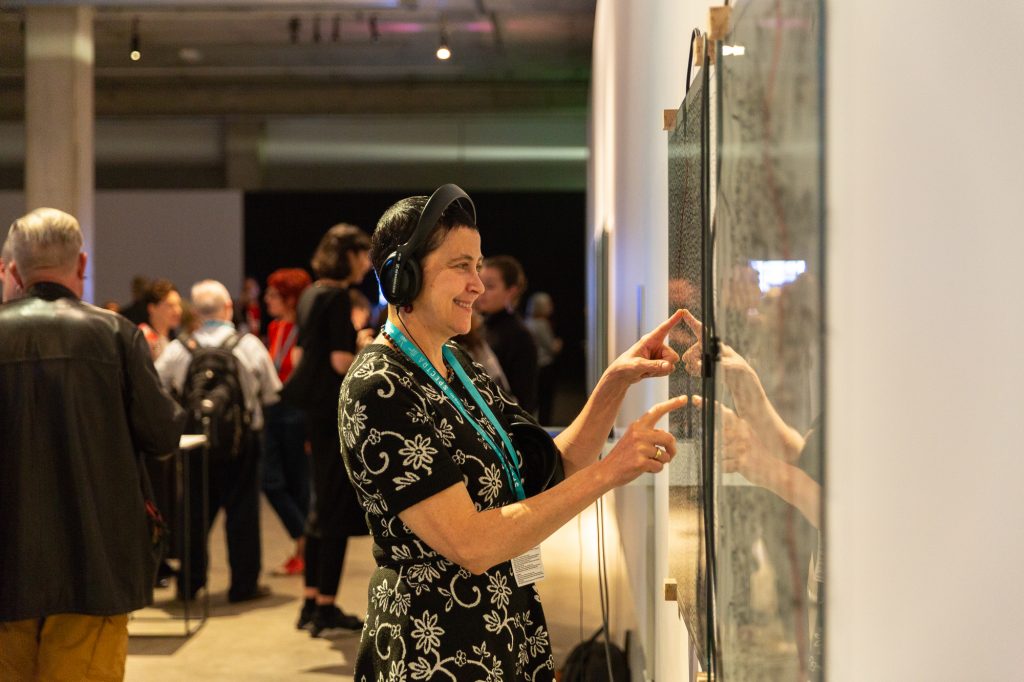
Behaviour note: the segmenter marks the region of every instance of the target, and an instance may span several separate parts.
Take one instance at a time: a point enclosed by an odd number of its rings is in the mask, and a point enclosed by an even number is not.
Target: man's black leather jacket
[[[140,453],[164,454],[176,449],[184,418],[182,410],[161,387],[142,333],[124,317],[81,302],[72,292],[54,282],[33,285],[23,299],[0,306],[0,621],[20,620],[60,613],[107,615],[126,613],[152,602],[152,558],[149,526],[140,482]]]

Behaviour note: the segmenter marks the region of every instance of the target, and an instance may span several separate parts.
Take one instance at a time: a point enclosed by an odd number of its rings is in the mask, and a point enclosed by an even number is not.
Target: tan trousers
[[[127,614],[106,617],[75,614],[59,614],[40,619],[0,622],[0,680],[43,682],[120,682],[124,677],[128,641]]]

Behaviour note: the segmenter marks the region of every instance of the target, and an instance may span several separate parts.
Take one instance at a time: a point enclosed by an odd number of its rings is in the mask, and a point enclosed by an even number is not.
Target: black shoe
[[[356,632],[362,629],[364,622],[354,615],[344,613],[336,606],[332,604],[317,606],[314,615],[310,632],[312,637],[329,636],[334,633],[341,632]]]
[[[237,603],[255,600],[267,597],[272,594],[270,587],[263,585],[259,585],[249,591],[242,593],[233,593],[229,591],[228,598],[229,603]]]
[[[316,607],[315,602],[311,599],[304,602],[300,611],[300,615],[296,625],[296,628],[300,630],[311,630]]]
[[[165,588],[169,587],[171,583],[171,579],[177,575],[177,573],[173,567],[166,561],[162,561],[157,570],[155,583],[155,587],[161,588]]]

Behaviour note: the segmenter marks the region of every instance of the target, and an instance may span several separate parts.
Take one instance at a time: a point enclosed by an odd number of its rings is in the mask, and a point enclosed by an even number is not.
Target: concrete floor
[[[302,577],[272,577],[265,570],[281,563],[293,546],[266,500],[262,500],[263,581],[273,589],[273,596],[245,604],[228,604],[226,595],[228,581],[222,513],[211,532],[210,616],[204,626],[190,637],[142,637],[141,633],[181,633],[184,628],[180,622],[157,622],[141,619],[181,613],[181,605],[172,602],[173,589],[157,590],[155,606],[136,613],[129,627],[131,633],[126,680],[142,682],[228,680],[351,680],[358,633],[330,639],[312,639],[307,632],[294,629],[301,602]],[[541,547],[547,576],[539,585],[551,635],[556,668],[561,666],[572,647],[600,625],[593,533],[593,508],[555,534]],[[351,539],[344,569],[339,602],[344,610],[364,614],[367,605],[366,586],[373,567],[369,537]]]

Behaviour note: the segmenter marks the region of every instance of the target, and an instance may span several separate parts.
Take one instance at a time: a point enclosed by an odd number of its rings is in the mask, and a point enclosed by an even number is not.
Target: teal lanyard
[[[516,451],[509,437],[449,347],[445,346],[442,351],[444,358],[452,368],[474,401],[497,432],[505,447],[499,447],[478,421],[469,414],[461,399],[456,395],[451,387],[419,349],[389,319],[385,326],[385,333],[405,355],[421,368],[478,433],[497,454],[510,484],[518,500],[526,499],[518,469],[521,465]]]

